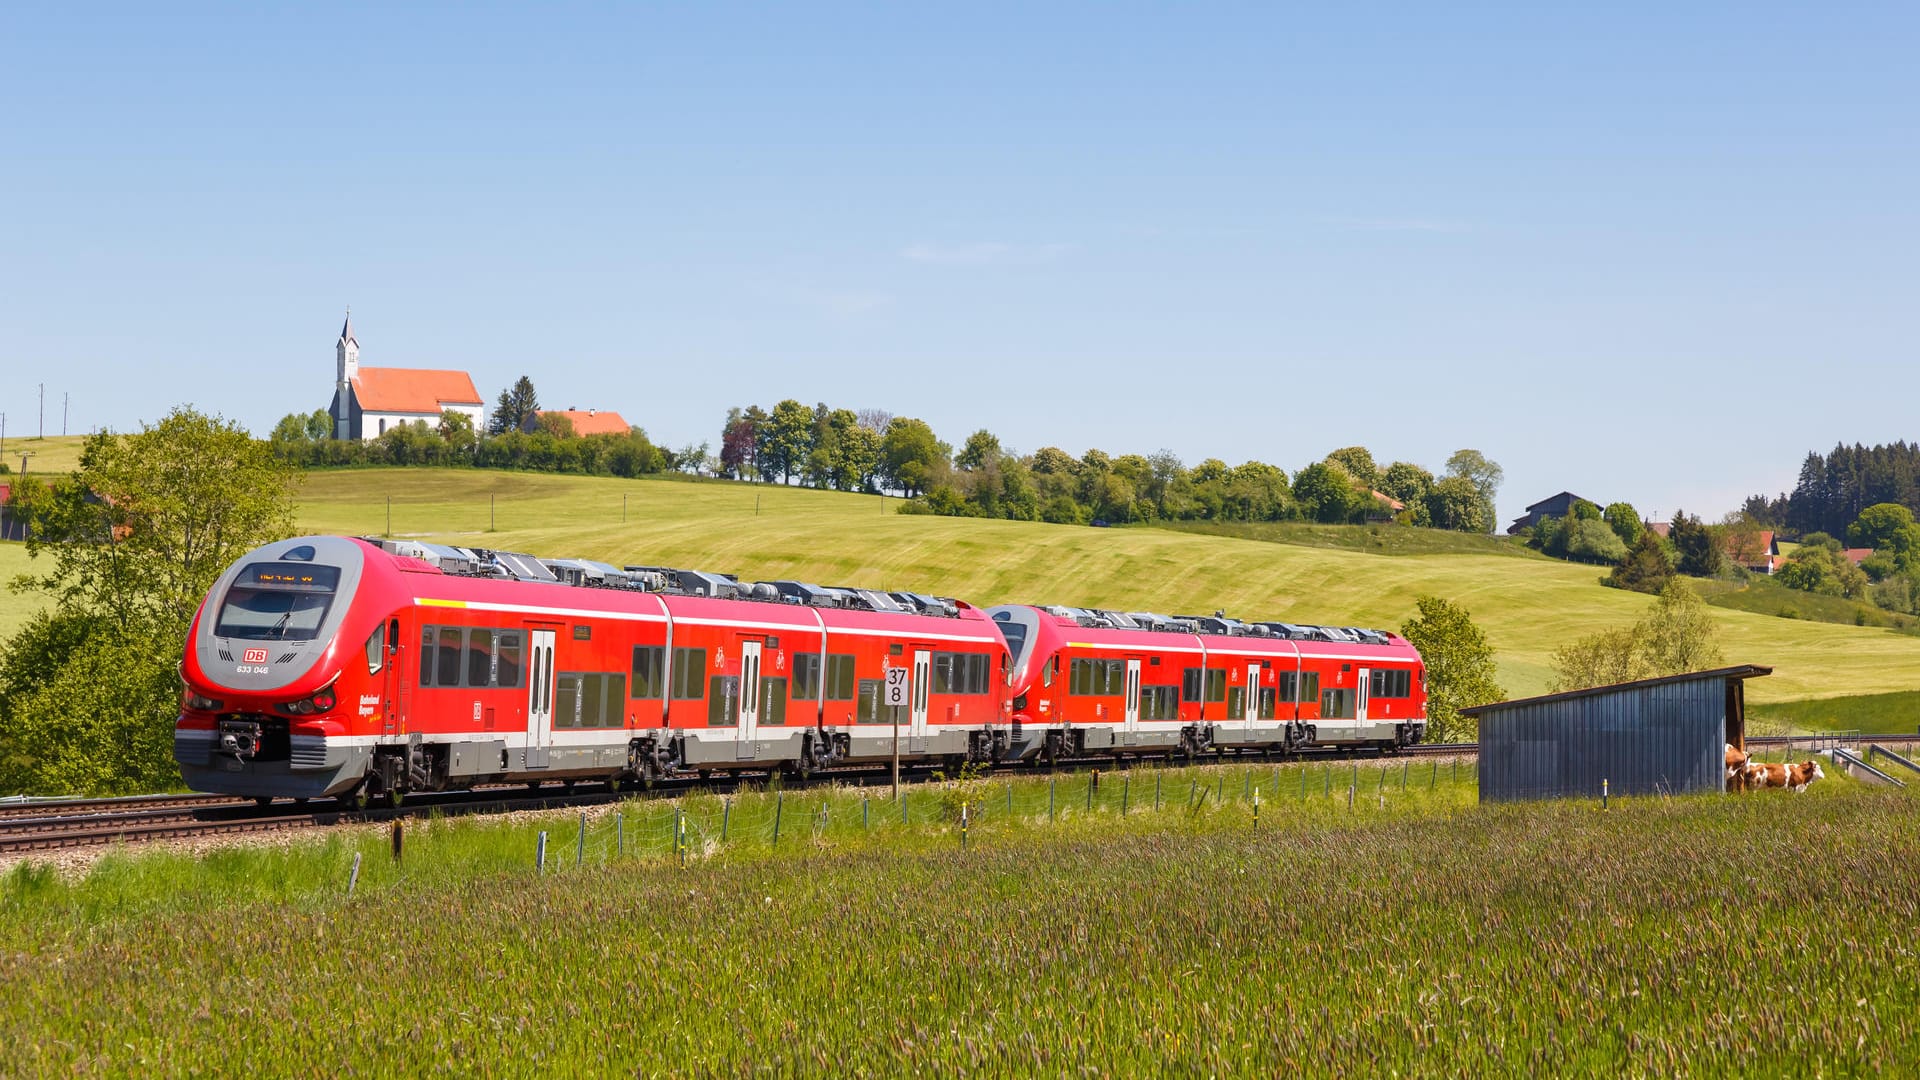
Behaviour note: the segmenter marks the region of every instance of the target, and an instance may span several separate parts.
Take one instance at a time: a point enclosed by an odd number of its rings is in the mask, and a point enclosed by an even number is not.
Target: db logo
[[[248,648],[243,651],[243,662],[251,664],[263,664],[267,662],[269,657],[267,648]]]

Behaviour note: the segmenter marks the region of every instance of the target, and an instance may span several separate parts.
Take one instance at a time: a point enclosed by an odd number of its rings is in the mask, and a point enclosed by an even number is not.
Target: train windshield
[[[229,589],[217,618],[214,632],[217,636],[253,640],[312,640],[319,632],[333,601],[340,574],[338,567],[292,562],[262,562],[247,565]]]
[[[996,609],[992,614],[994,625],[1001,633],[1009,649],[1012,671],[1018,672],[1024,663],[1030,627],[1027,620],[1022,617],[1025,613],[1015,609]]]

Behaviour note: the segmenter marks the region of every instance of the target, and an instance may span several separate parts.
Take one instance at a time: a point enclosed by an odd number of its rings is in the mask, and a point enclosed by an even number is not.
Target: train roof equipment
[[[1187,635],[1199,634],[1236,637],[1269,637],[1300,641],[1377,645],[1391,645],[1393,638],[1389,632],[1375,629],[1297,624],[1274,621],[1248,622],[1228,617],[1221,611],[1211,615],[1176,614],[1171,616],[1152,612],[1127,612],[1060,605],[1036,605],[1039,610],[1056,617],[1068,619],[1085,628],[1136,630]]]

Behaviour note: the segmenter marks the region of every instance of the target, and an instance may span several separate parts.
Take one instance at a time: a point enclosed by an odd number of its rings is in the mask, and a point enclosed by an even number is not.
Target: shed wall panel
[[[1726,729],[1726,679],[1714,678],[1628,688],[1576,698],[1491,707],[1480,715],[1480,798],[1491,801],[1537,798],[1597,797],[1604,779],[1612,793],[1626,795],[1723,790],[1722,756]]]

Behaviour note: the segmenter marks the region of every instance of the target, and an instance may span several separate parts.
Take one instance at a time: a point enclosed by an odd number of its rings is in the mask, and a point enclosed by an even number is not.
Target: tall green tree
[[[883,476],[896,488],[910,498],[925,490],[937,467],[946,463],[946,450],[925,422],[914,418],[894,417],[890,422],[880,444]]]
[[[1502,700],[1507,692],[1500,686],[1492,647],[1465,607],[1437,596],[1423,595],[1416,599],[1418,615],[1404,622],[1400,633],[1419,651],[1426,668],[1428,742],[1477,741],[1477,722],[1459,714],[1460,709]]]
[[[1481,523],[1480,527],[1465,531],[1492,532],[1496,523],[1495,498],[1505,475],[1503,468],[1476,449],[1460,449],[1450,456],[1446,464],[1446,477],[1464,479],[1473,487],[1481,504],[1477,516]]]
[[[86,442],[77,472],[31,486],[20,506],[34,527],[28,549],[32,567],[15,585],[51,597],[56,605],[8,642],[0,666],[0,783],[16,789],[51,791],[128,791],[178,782],[169,749],[179,690],[174,671],[193,612],[219,575],[244,551],[291,532],[293,472],[237,425],[183,406],[135,435],[96,434]]]
[[[1630,627],[1618,627],[1586,635],[1556,650],[1552,658],[1554,674],[1551,690],[1558,692],[1711,669],[1724,663],[1717,632],[1703,600],[1682,578],[1675,577],[1668,582],[1644,616]]]
[[[498,397],[496,407],[489,419],[487,430],[489,434],[496,435],[514,431],[528,430],[540,411],[540,405],[535,387],[528,376],[522,375],[508,388],[503,390]]]
[[[776,403],[766,423],[758,427],[759,455],[764,479],[770,481],[777,473],[783,483],[790,483],[794,473],[805,470],[812,447],[814,427],[814,413],[797,400],[786,399]]]
[[[1683,511],[1676,511],[1670,527],[1670,539],[1677,551],[1676,569],[1682,574],[1704,577],[1716,577],[1725,572],[1727,564],[1724,549],[1711,529],[1698,518],[1689,516]]]
[[[1643,530],[1626,556],[1603,582],[1610,586],[1647,593],[1659,593],[1673,576],[1674,569],[1657,534],[1650,530]]]
[[[1632,548],[1637,545],[1644,530],[1643,524],[1639,514],[1631,504],[1624,502],[1615,502],[1608,505],[1603,511],[1603,518],[1623,543]]]

